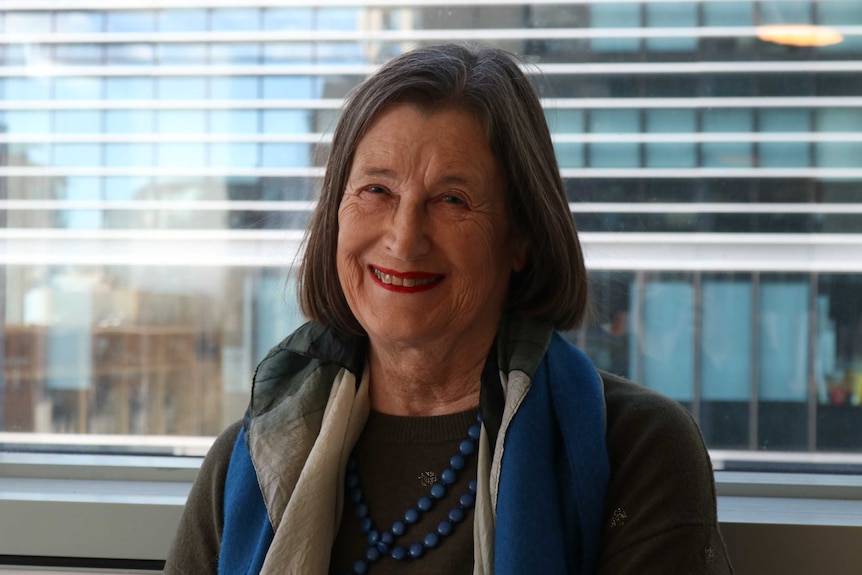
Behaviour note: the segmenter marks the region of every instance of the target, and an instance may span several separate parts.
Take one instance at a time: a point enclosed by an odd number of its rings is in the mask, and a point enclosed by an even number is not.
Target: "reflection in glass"
[[[28,100],[46,100],[51,98],[51,80],[47,78],[33,78],[11,77],[6,79],[5,86],[5,93],[6,99],[27,101]]]
[[[260,164],[259,155],[259,145],[251,143],[218,143],[209,145],[209,162],[212,167],[225,168],[225,167],[246,168],[252,168],[256,167]]]
[[[810,145],[805,142],[763,142],[758,144],[758,165],[765,167],[806,167],[811,165]],[[762,132],[788,132],[805,133],[810,131],[811,123],[811,115],[808,110],[782,110],[763,110],[758,113],[758,129]]]
[[[162,32],[201,32],[206,31],[207,23],[207,11],[204,9],[166,9],[158,11],[158,30]]]
[[[260,81],[257,77],[237,76],[219,76],[210,78],[209,91],[209,97],[213,99],[236,100],[251,100],[259,98],[260,88]]]
[[[753,344],[753,285],[750,278],[733,274],[713,274],[702,278],[700,355],[701,369],[701,403],[700,424],[707,442],[712,448],[723,448],[746,449],[749,445],[749,431],[751,388],[754,366],[752,354]]]
[[[259,131],[258,126],[258,120],[260,112],[256,110],[211,110],[209,120],[209,128],[212,133],[255,133]]]
[[[106,91],[106,98],[118,100],[151,99],[154,97],[154,79],[147,77],[108,77],[104,79]]]
[[[163,167],[178,168],[197,168],[206,166],[206,146],[203,144],[181,143],[163,143],[157,145],[156,159],[159,166]]]
[[[310,30],[314,28],[314,14],[316,10],[310,7],[299,7],[295,8],[267,8],[263,10],[263,21],[265,30]]]
[[[152,11],[119,10],[107,12],[106,29],[107,32],[150,32],[155,31],[155,17]]]
[[[197,77],[190,78],[174,77],[161,77],[156,79],[158,98],[168,100],[182,100],[205,99],[207,90],[206,86],[207,82],[205,78]]]
[[[110,44],[106,46],[106,59],[108,64],[123,65],[150,65],[154,63],[155,57],[155,53],[154,46],[150,44]]]
[[[818,284],[815,374],[818,394],[817,419],[817,449],[822,450],[862,450],[862,301],[857,295],[862,292],[862,275],[849,275],[835,274],[820,276]]]
[[[148,167],[153,165],[154,152],[154,148],[153,144],[139,143],[108,143],[104,145],[104,166],[114,168],[123,167]]]
[[[637,3],[615,3],[589,3],[589,16],[591,28],[636,28],[641,26],[641,6]],[[640,39],[634,38],[599,38],[590,40],[590,50],[596,54],[609,53],[618,53],[635,52],[640,49]]]
[[[696,28],[698,19],[698,5],[694,3],[667,4],[663,3],[651,3],[646,5],[646,26],[651,27],[681,27]],[[657,52],[691,52],[697,49],[698,42],[696,36],[687,38],[648,38],[645,42],[646,49]]]
[[[102,12],[92,11],[60,11],[55,14],[54,25],[55,31],[59,33],[97,33],[103,30],[106,15]]]
[[[163,268],[130,268],[13,266],[7,268],[8,285],[16,287],[10,292],[5,319],[7,380],[13,383],[6,397],[5,431],[165,434],[216,434],[224,425],[222,407],[224,396],[222,346],[235,348],[252,339],[242,331],[243,324],[226,323],[227,311],[244,309],[242,293],[244,270]]]
[[[131,133],[150,132],[154,130],[154,112],[147,110],[129,110],[117,109],[104,111],[106,132],[111,133]]]
[[[745,142],[733,143],[717,142],[706,142],[701,145],[703,167],[747,167],[753,164],[752,144]],[[742,133],[751,132],[753,128],[753,113],[749,110],[725,109],[707,109],[702,112],[703,132],[725,132]]]
[[[193,44],[183,43],[181,44],[160,44],[158,47],[158,60],[160,64],[173,65],[191,65],[198,64],[202,65],[207,63],[207,48],[205,44]]]
[[[54,131],[60,133],[96,133],[101,132],[101,125],[102,115],[99,111],[85,110],[61,110],[54,112],[53,127]]]
[[[632,312],[632,327],[629,332],[630,338],[629,377],[689,406],[693,400],[694,386],[694,288],[690,278],[682,277],[652,278],[630,292],[630,308]]]
[[[645,148],[645,159],[647,167],[664,168],[671,167],[688,168],[697,166],[697,147],[696,143],[680,142],[672,143],[646,143]],[[645,113],[646,131],[658,133],[693,134],[697,131],[697,112],[693,110],[650,110]]]
[[[215,31],[254,31],[260,29],[260,11],[256,8],[215,8],[210,10],[210,30]]]
[[[98,65],[102,63],[104,48],[102,45],[81,44],[68,44],[54,46],[54,60],[59,63],[71,65]]]
[[[765,276],[761,281],[758,297],[759,307],[757,316],[758,342],[758,446],[767,449],[806,449],[808,441],[807,410],[808,378],[808,339],[810,335],[808,328],[810,292],[807,278],[787,276]]]
[[[47,11],[31,12],[9,11],[5,13],[5,29],[7,34],[43,34],[51,32],[52,13]]]
[[[93,167],[101,165],[101,148],[99,144],[53,144],[53,165],[59,167]]]
[[[260,45],[252,43],[248,44],[242,43],[221,43],[217,44],[212,44],[210,50],[210,59],[213,64],[255,65],[259,63],[260,55]]]
[[[589,162],[591,167],[638,167],[640,163],[640,156],[639,143],[594,143],[588,145]],[[638,133],[640,126],[640,115],[638,111],[632,110],[594,110],[589,113],[589,128],[591,133]]]
[[[156,114],[156,119],[159,133],[179,133],[183,134],[194,133],[203,133],[207,131],[207,115],[205,111],[173,110],[159,110]]]
[[[98,100],[102,98],[103,85],[101,78],[85,77],[61,78],[54,79],[54,85],[53,98],[56,100],[74,100],[78,99],[87,100]]]
[[[6,131],[11,134],[15,134],[50,133],[52,128],[51,123],[51,114],[46,111],[16,110],[7,110],[5,119]]]

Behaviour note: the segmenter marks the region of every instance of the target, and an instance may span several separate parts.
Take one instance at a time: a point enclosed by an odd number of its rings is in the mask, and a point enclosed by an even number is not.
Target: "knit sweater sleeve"
[[[665,575],[669,573],[700,575],[729,575],[732,570],[718,527],[714,481],[709,456],[697,426],[687,411],[676,402],[621,378],[603,373],[608,420],[607,444],[611,467],[611,478],[608,488],[598,575]]]
[[[241,421],[230,426],[216,439],[203,462],[196,480],[192,487],[182,514],[179,526],[168,555],[164,571],[166,575],[217,574],[224,516],[223,512],[225,480],[233,448],[242,425]]]

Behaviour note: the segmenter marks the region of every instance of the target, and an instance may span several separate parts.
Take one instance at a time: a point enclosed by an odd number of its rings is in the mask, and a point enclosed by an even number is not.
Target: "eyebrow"
[[[368,177],[380,177],[390,179],[396,179],[396,175],[394,171],[390,169],[370,166],[364,167],[360,170],[360,175]]]
[[[371,166],[366,166],[360,168],[359,175],[365,177],[382,178],[392,180],[397,180],[397,174],[393,169]],[[457,175],[445,175],[436,181],[436,185],[441,186],[455,185],[468,187],[472,185],[478,185],[478,181],[474,178]]]
[[[469,186],[474,183],[474,179],[469,178],[455,175],[448,175],[438,180],[438,185],[454,185]]]

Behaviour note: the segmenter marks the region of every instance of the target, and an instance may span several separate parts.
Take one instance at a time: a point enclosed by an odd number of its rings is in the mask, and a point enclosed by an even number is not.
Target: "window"
[[[564,181],[587,257],[596,319],[569,335],[602,368],[620,373],[678,400],[698,421],[710,449],[767,468],[767,457],[788,458],[802,472],[817,459],[841,456],[837,469],[859,472],[862,447],[862,133],[862,3],[854,1],[687,1],[468,3],[441,7],[429,2],[340,7],[331,2],[169,3],[158,9],[102,2],[14,4],[1,8],[0,76],[0,292],[0,339],[5,346],[0,373],[0,462],[3,450],[169,454],[202,452],[219,431],[244,413],[253,368],[270,347],[301,323],[290,272],[322,175],[321,167],[342,99],[376,66],[406,49],[447,39],[484,42],[522,54],[543,99]],[[843,39],[829,46],[790,46],[758,39],[758,25],[808,24],[835,28]]]

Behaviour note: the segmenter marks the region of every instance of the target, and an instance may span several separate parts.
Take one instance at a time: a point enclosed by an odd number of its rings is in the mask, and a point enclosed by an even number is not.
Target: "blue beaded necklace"
[[[475,505],[477,482],[476,477],[471,480],[467,491],[458,497],[458,505],[449,511],[446,519],[440,522],[435,530],[428,533],[421,540],[405,546],[398,543],[406,534],[410,525],[416,524],[421,518],[423,513],[433,508],[436,502],[444,498],[452,485],[457,481],[459,472],[466,468],[468,458],[476,452],[482,423],[481,414],[477,416],[477,422],[468,428],[468,438],[459,443],[459,452],[450,458],[449,467],[441,473],[440,480],[431,487],[429,495],[421,497],[415,506],[407,509],[401,520],[396,520],[388,530],[382,531],[375,529],[363,496],[355,458],[351,455],[347,463],[346,484],[347,498],[354,506],[354,513],[360,521],[360,528],[367,537],[368,546],[364,557],[354,563],[352,571],[346,572],[342,575],[366,575],[373,564],[387,555],[398,561],[417,560],[429,550],[436,548],[442,540],[453,532],[456,525],[464,521],[468,510]]]

